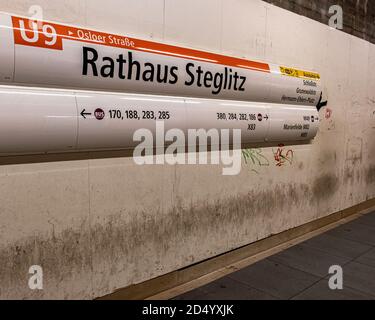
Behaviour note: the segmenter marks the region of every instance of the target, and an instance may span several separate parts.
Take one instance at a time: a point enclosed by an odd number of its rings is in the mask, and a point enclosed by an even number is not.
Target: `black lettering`
[[[239,87],[239,91],[245,91],[245,90],[244,86],[246,81],[246,77],[242,76],[241,75],[240,80],[243,82],[241,82]]]
[[[207,71],[204,76],[204,86],[208,88],[210,88],[212,83],[213,78],[213,74],[211,72]]]
[[[176,84],[178,80],[178,74],[177,76],[178,67],[176,66],[172,66],[170,70],[170,75],[171,75],[173,79],[169,80],[169,83],[172,84]]]
[[[225,67],[225,69],[224,74],[225,72],[224,81],[224,89],[228,88],[227,87],[227,67]]]
[[[236,73],[238,72],[235,72],[234,77],[234,88],[233,88],[236,92],[238,90],[237,85],[237,81],[239,78],[238,74]]]
[[[145,63],[145,68],[150,68],[149,70],[145,70],[142,77],[145,82],[149,81],[153,82],[154,81],[154,77],[155,69],[153,64],[151,63]]]
[[[214,89],[212,92],[214,95],[219,94],[222,88],[223,78],[223,74],[221,73],[216,73],[216,74],[214,78],[214,82],[213,84],[216,91]]]
[[[231,72],[232,74],[232,69],[229,69],[229,81],[228,88],[226,89],[231,90],[232,80],[232,76]]]
[[[120,79],[125,79],[124,69],[124,65],[126,62],[126,61],[123,56],[123,54],[120,54],[118,59],[116,61],[118,62],[119,66],[119,70],[118,75]]]
[[[133,69],[134,65],[136,68],[136,80],[139,80],[140,78],[140,68],[141,70],[140,64],[139,62],[135,60],[133,62],[133,59],[132,52],[129,52],[128,55],[128,79],[130,80],[132,79]]]
[[[115,69],[115,65],[114,60],[109,57],[105,57],[103,58],[103,62],[109,61],[109,64],[101,66],[101,76],[104,77],[109,77],[113,78],[114,76]]]
[[[190,86],[194,83],[195,77],[194,79],[194,75],[190,70],[191,67],[194,67],[194,64],[192,63],[188,63],[186,66],[186,71],[190,78],[190,81],[185,81],[185,85]]]
[[[198,76],[197,81],[197,86],[200,87],[202,86],[201,79],[202,73],[203,75],[203,71],[200,65],[199,67],[198,67],[196,72]]]
[[[159,63],[157,66],[157,82],[162,83],[167,83],[168,77],[168,66],[165,65],[164,68],[163,76],[161,75],[162,71],[162,67]]]
[[[82,74],[84,75],[88,75],[88,66],[90,65],[92,69],[92,72],[94,76],[98,76],[98,72],[97,67],[95,63],[96,62],[98,58],[98,54],[96,50],[92,48],[87,47],[83,47],[83,69]],[[89,53],[93,54],[92,55],[92,58],[89,58]]]

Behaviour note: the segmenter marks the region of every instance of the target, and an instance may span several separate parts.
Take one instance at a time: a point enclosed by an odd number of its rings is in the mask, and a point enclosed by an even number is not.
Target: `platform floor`
[[[371,300],[375,299],[375,211],[306,241],[215,281],[174,298],[178,300],[233,300],[299,299],[316,300],[314,299],[333,300],[362,299]],[[328,285],[329,276],[328,271],[331,265],[340,265],[343,269],[343,290],[331,290]]]

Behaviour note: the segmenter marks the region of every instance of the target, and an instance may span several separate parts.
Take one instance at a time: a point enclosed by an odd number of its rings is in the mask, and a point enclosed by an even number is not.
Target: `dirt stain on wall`
[[[98,287],[103,287],[106,293],[110,293],[114,288],[108,286],[109,278],[116,277],[120,274],[131,275],[122,281],[117,281],[118,288],[132,284],[135,278],[141,278],[147,267],[149,274],[157,276],[163,273],[164,267],[172,259],[178,260],[187,265],[209,257],[212,252],[221,253],[231,250],[230,243],[234,246],[245,241],[250,243],[265,235],[257,235],[258,229],[271,233],[273,219],[297,206],[302,207],[308,205],[312,194],[314,198],[327,199],[338,187],[338,179],[332,175],[326,175],[317,179],[312,188],[306,184],[278,184],[269,190],[255,190],[236,196],[222,198],[218,200],[187,204],[181,201],[172,209],[166,212],[157,207],[153,212],[128,212],[125,207],[120,213],[105,217],[88,227],[84,226],[77,229],[68,229],[59,234],[42,234],[22,239],[5,247],[0,247],[0,266],[1,298],[18,297],[35,297],[36,293],[31,292],[27,286],[29,267],[34,264],[42,265],[45,275],[46,290],[37,297],[50,298],[67,298],[61,294],[61,286],[65,286],[67,282],[85,276],[90,277],[94,270]],[[90,290],[71,292],[69,298],[92,298],[89,294]]]
[[[366,182],[369,186],[370,185],[375,183],[375,165],[371,166],[366,170],[365,176]]]
[[[339,180],[335,175],[331,174],[325,174],[314,181],[312,188],[312,194],[314,199],[317,200],[325,200],[330,198],[337,192],[339,185]]]

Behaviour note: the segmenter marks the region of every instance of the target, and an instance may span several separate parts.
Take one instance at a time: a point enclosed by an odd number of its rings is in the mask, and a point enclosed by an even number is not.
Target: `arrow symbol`
[[[268,120],[270,118],[268,117],[270,116],[266,115],[265,114],[264,119]]]
[[[85,112],[87,111],[85,110],[84,108],[80,114],[84,119],[86,119],[86,115],[91,115],[92,113]]]
[[[73,35],[74,33],[73,32],[69,30],[68,33],[69,35]]]

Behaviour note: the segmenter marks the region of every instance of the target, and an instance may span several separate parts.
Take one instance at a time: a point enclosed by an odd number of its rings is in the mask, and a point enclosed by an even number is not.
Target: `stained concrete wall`
[[[87,154],[77,157],[65,156],[0,158],[0,298],[93,298],[107,294],[117,289],[161,275],[327,215],[375,197],[375,74],[375,45],[331,28],[325,25],[258,0],[164,0],[107,0],[104,7],[102,0],[68,0],[60,1],[40,0],[46,19],[202,49],[243,57],[317,70],[322,74],[329,107],[321,110],[322,120],[318,136],[311,145],[250,150],[239,176],[221,176],[221,168],[217,166],[136,166],[131,158],[115,153],[109,158]],[[36,292],[28,289],[28,269],[33,264],[42,265],[44,272],[44,290]],[[35,4],[35,0],[0,0],[0,10],[26,15],[30,5]]]

